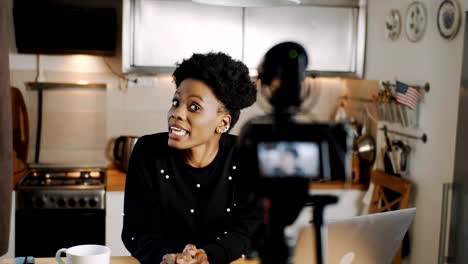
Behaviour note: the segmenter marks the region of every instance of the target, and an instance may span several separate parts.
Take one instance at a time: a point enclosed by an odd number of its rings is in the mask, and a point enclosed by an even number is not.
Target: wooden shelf
[[[48,82],[26,82],[26,87],[30,90],[37,90],[42,89],[40,90],[51,89],[63,89],[76,88],[97,89],[105,89],[107,88],[107,84],[103,83],[86,83],[82,84],[78,83],[68,83]]]

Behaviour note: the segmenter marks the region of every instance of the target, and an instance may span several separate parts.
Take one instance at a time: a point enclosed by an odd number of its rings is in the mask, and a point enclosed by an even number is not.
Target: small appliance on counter
[[[126,172],[127,172],[130,159],[133,148],[139,138],[140,137],[132,136],[119,136],[119,137],[115,139],[113,150],[113,158],[116,163],[120,169]]]

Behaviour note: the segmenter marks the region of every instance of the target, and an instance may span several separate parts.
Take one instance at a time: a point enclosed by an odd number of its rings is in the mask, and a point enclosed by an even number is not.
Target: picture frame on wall
[[[461,22],[461,12],[459,3],[455,0],[443,0],[440,4],[437,13],[437,25],[440,35],[444,38],[448,40],[452,40],[457,34],[459,30]]]

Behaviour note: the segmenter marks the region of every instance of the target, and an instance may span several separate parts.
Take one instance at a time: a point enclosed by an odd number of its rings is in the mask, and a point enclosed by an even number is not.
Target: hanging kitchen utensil
[[[391,156],[392,154],[392,163],[395,174],[400,174],[401,172],[401,160],[402,148],[398,145],[393,144],[392,149]]]
[[[375,161],[376,157],[376,144],[375,140],[371,134],[368,125],[368,118],[367,113],[364,109],[363,114],[363,123],[361,135],[355,142],[355,149],[357,156],[359,160],[360,182],[363,183],[368,183],[370,179],[370,171]]]
[[[388,136],[387,128],[385,125],[383,128],[386,144],[384,152],[384,169],[386,173],[393,174],[394,176],[395,172],[392,160],[392,153],[391,155],[392,148],[392,144]]]
[[[407,168],[409,155],[411,151],[411,147],[407,144],[405,144],[403,143],[401,158],[401,162],[400,166],[402,171],[405,172],[406,172]]]
[[[375,140],[369,132],[368,125],[368,117],[366,111],[363,111],[363,124],[361,132],[361,136],[357,139],[355,144],[356,150],[361,161],[363,161],[367,162],[370,166],[374,163],[376,155],[376,151],[375,149],[376,145]]]
[[[396,148],[398,151],[398,161],[395,162],[397,162],[396,167],[398,167],[398,174],[403,174],[406,172],[407,166],[408,157],[411,150],[411,147],[407,144],[400,140],[397,140],[392,142],[395,151]]]

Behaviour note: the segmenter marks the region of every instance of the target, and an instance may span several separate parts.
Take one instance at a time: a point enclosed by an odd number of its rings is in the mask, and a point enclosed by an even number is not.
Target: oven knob
[[[92,207],[96,207],[99,201],[100,200],[96,197],[92,198],[94,199],[89,200],[89,205]]]
[[[87,200],[84,198],[80,198],[78,202],[81,207],[85,207],[87,204]]]
[[[75,199],[71,198],[68,200],[68,205],[71,207],[75,207],[77,203],[76,203]]]
[[[62,198],[60,198],[57,202],[58,206],[61,207],[65,207],[66,203],[66,201]]]
[[[41,198],[37,198],[35,202],[36,207],[39,208],[43,208],[45,205],[47,200],[45,200],[47,199],[43,197]]]

